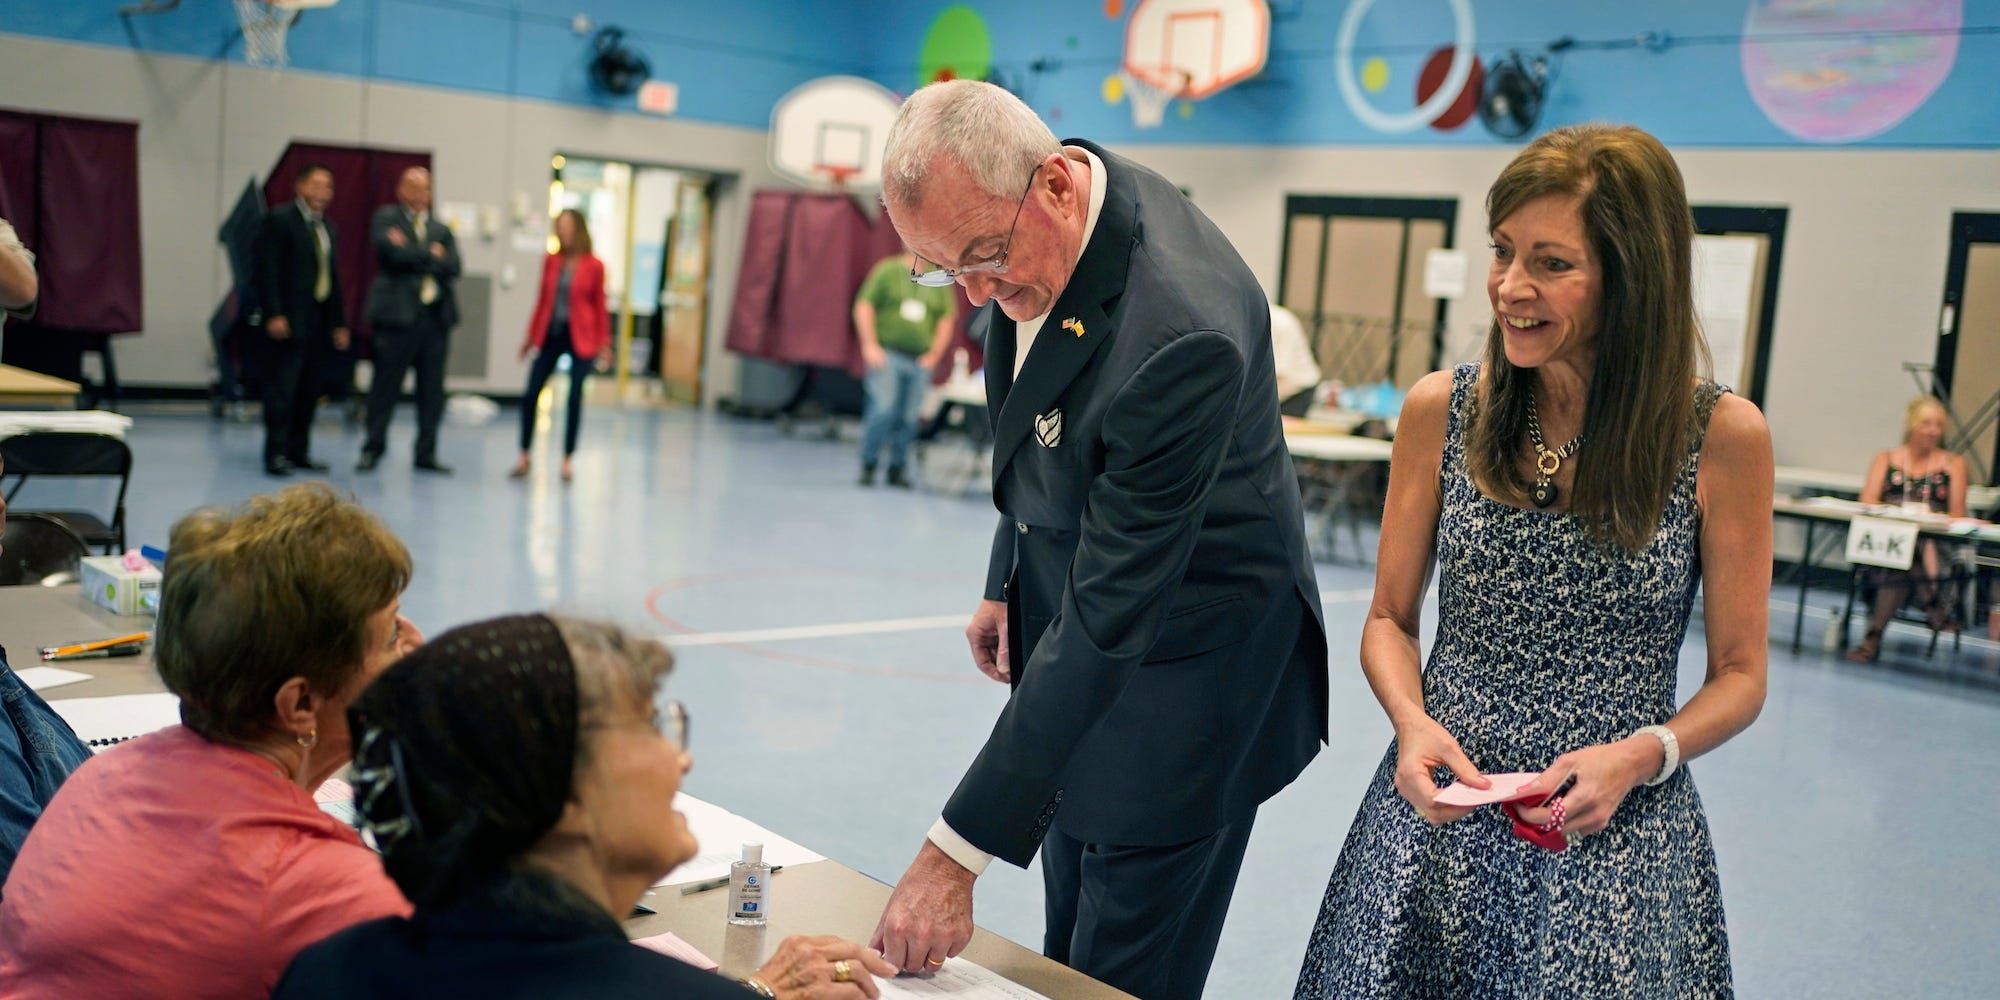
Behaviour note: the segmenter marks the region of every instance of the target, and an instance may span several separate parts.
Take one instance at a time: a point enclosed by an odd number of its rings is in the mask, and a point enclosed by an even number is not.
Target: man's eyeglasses
[[[927,287],[949,287],[959,276],[983,273],[997,275],[1008,273],[1007,261],[1011,248],[1011,244],[1026,198],[1032,189],[1042,165],[1038,163],[1033,171],[1017,205],[1016,213],[1000,252],[991,259],[957,268],[940,268],[920,273],[913,268],[910,273],[911,280],[916,284]]]

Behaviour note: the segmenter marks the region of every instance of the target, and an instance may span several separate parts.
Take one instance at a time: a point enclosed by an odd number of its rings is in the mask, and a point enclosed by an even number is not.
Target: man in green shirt
[[[865,375],[866,403],[860,457],[862,465],[860,485],[872,485],[884,445],[890,449],[886,480],[889,486],[909,488],[907,466],[927,377],[951,343],[956,305],[954,288],[920,286],[911,281],[917,259],[906,249],[904,253],[881,260],[870,272],[856,295],[852,315],[867,371]]]

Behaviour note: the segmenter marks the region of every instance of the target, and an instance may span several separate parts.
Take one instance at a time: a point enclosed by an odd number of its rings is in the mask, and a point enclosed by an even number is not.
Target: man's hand
[[[266,320],[265,326],[267,334],[272,340],[287,340],[291,334],[288,320],[284,315],[273,315]]]
[[[344,351],[348,349],[352,342],[350,329],[343,326],[334,328],[331,334],[331,340],[333,347],[337,350]]]
[[[878,343],[866,342],[861,345],[864,363],[867,369],[872,371],[881,369],[886,363],[886,352]]]
[[[518,360],[525,361],[537,350],[532,341],[524,341],[519,350],[518,355]]]
[[[869,944],[882,953],[888,962],[909,973],[933,971],[964,948],[972,936],[972,892],[975,876],[927,840],[895,889]]]
[[[434,258],[441,259],[445,258],[446,252],[444,245],[440,242],[431,242],[429,249],[431,254]]]
[[[924,372],[928,373],[935,370],[943,356],[943,352],[939,350],[932,350],[925,353],[917,359],[918,365]]]
[[[1011,674],[1007,641],[1007,606],[1005,602],[983,599],[975,612],[966,631],[975,664],[983,673],[997,681],[1008,682]]]
[[[401,229],[391,226],[387,231],[387,235],[390,242],[393,246],[400,248],[408,246],[409,241]]]

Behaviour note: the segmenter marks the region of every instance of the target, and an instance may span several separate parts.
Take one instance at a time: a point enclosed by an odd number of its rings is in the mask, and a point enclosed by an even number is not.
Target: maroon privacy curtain
[[[295,142],[288,146],[268,175],[263,189],[267,206],[277,206],[293,200],[297,170],[307,163],[321,163],[332,169],[335,193],[326,215],[337,233],[336,259],[349,326],[361,339],[369,336],[364,307],[366,292],[379,267],[369,239],[369,223],[376,208],[395,201],[395,190],[402,171],[413,166],[431,168],[431,153]]]
[[[886,219],[871,220],[851,196],[831,192],[759,191],[753,197],[742,262],[726,342],[728,349],[774,362],[840,368],[858,376],[863,366],[850,315],[854,295],[874,263],[901,250],[899,241]]]
[[[3,360],[73,380],[81,373],[81,352],[87,347],[101,347],[107,334],[140,332],[144,327],[137,163],[137,124],[0,109],[0,214],[13,224],[25,244],[36,253],[40,291],[36,315],[30,320],[9,322]]]

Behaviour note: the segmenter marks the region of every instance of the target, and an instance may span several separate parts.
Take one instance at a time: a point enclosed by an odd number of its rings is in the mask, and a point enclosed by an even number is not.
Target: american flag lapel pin
[[[1073,317],[1062,320],[1061,328],[1072,331],[1076,337],[1080,338],[1084,336],[1085,332],[1085,328],[1083,324]]]

